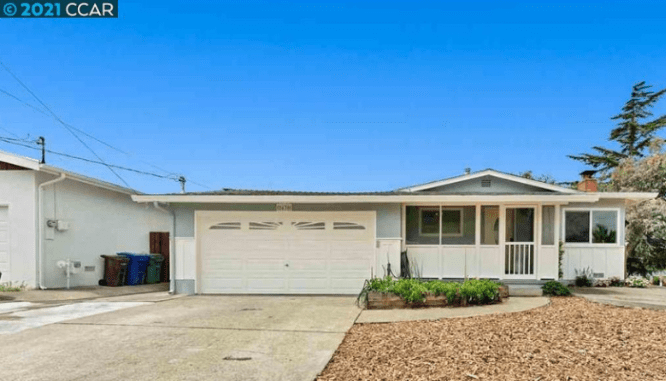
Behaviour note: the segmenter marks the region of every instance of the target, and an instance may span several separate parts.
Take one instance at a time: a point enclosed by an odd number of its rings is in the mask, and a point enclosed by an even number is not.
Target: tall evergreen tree
[[[619,143],[620,147],[619,151],[597,146],[591,148],[597,153],[591,154],[571,155],[567,156],[605,172],[620,165],[620,161],[628,158],[637,159],[645,156],[645,152],[656,142],[656,132],[666,126],[666,114],[648,122],[640,123],[653,115],[650,110],[659,99],[666,93],[666,88],[656,92],[650,91],[651,86],[642,81],[633,86],[630,100],[626,102],[621,113],[610,119],[619,121],[617,127],[611,131],[609,140]]]

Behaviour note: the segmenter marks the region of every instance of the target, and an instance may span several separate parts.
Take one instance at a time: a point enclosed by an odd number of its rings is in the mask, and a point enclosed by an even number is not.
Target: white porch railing
[[[505,275],[534,275],[534,243],[508,242],[505,245]]]

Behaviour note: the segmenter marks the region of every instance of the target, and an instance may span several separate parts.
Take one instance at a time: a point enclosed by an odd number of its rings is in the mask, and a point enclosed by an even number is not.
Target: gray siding
[[[425,190],[427,192],[435,192],[444,194],[451,193],[503,193],[516,194],[540,192],[550,192],[549,190],[499,178],[489,175],[478,178],[438,187]],[[490,180],[492,186],[488,187],[482,187],[482,180]]]
[[[400,204],[293,204],[293,211],[377,211],[377,238],[396,238],[401,236],[401,223],[400,225],[401,211]],[[276,204],[172,204],[172,208],[175,210],[176,218],[176,237],[194,237],[194,210],[202,210],[237,211],[276,211]]]

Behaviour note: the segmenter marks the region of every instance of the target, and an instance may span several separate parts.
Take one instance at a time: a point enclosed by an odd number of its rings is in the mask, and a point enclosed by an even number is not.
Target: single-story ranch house
[[[631,203],[656,197],[657,193],[623,193],[597,192],[595,180],[587,175],[575,190],[499,172],[491,169],[388,192],[362,193],[327,193],[313,192],[226,190],[216,192],[131,196],[138,203],[160,203],[174,212],[175,259],[171,266],[176,292],[184,293],[279,294],[356,294],[371,275],[382,276],[390,263],[393,274],[400,274],[401,252],[406,251],[414,271],[423,278],[459,279],[475,277],[532,282],[558,278],[559,244],[564,243],[563,270],[565,280],[575,278],[575,271],[589,268],[599,277],[625,277],[625,208]]]
[[[31,288],[65,288],[68,282],[66,268],[59,266],[69,259],[70,272],[69,283],[71,287],[97,285],[104,272],[102,254],[113,254],[120,251],[149,252],[149,232],[170,232],[172,225],[172,216],[168,211],[156,209],[154,205],[140,205],[132,201],[131,197],[137,191],[43,164],[36,160],[0,151],[0,261],[1,283],[23,284]]]

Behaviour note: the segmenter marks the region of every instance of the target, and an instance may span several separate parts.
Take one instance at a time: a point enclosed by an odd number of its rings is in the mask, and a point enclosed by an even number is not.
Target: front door
[[[506,208],[505,221],[504,278],[511,279],[534,279],[536,266],[535,261],[536,257],[535,232],[536,228],[535,207],[517,207],[515,208]]]

